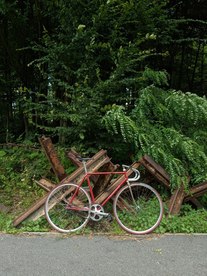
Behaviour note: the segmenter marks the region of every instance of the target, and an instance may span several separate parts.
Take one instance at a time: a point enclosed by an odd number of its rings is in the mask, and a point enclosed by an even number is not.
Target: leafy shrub
[[[45,155],[40,149],[32,147],[33,145],[22,144],[21,146],[7,147],[0,150],[0,161],[1,165],[0,170],[0,191],[1,195],[0,200],[0,204],[6,207],[7,213],[0,212],[0,231],[12,232],[25,231],[44,231],[48,230],[48,224],[44,218],[42,218],[35,222],[29,221],[23,222],[20,231],[12,226],[12,222],[16,216],[25,211],[29,207],[46,192],[36,184],[32,179],[39,179],[43,177],[49,178],[55,182],[59,182],[51,172],[50,165]],[[59,147],[57,150],[59,156],[65,168],[67,173],[71,173],[74,169],[69,160],[66,158],[64,149]]]
[[[2,212],[0,212],[0,231],[3,232],[8,232],[12,230],[12,216],[10,215],[8,215]]]
[[[55,182],[58,180],[55,177],[51,172],[50,168],[50,164],[45,156],[40,149],[30,146],[24,145],[20,147],[8,147],[0,150],[0,161],[1,165],[0,170],[0,186],[1,196],[0,203],[11,207],[11,212],[12,209],[17,211],[21,205],[23,209],[28,207],[38,198],[44,193],[44,190],[39,187],[33,180],[34,179],[38,180],[43,177],[49,178]],[[71,171],[73,168],[70,163],[66,158],[63,158],[63,150],[58,148],[58,153],[61,157],[65,166]]]
[[[163,218],[159,227],[156,231],[158,233],[207,233],[207,211],[204,209],[195,210],[189,205],[186,205],[182,206],[181,214],[180,215],[165,217]]]
[[[157,162],[164,167],[169,174],[171,179],[171,186],[173,190],[184,182],[187,189],[188,179],[190,176],[192,185],[199,183],[207,179],[207,132],[206,128],[207,124],[207,103],[206,99],[191,93],[183,93],[180,91],[164,90],[157,87],[153,84],[140,91],[140,95],[131,114],[127,116],[123,107],[119,106],[115,106],[104,116],[103,121],[106,127],[109,132],[117,135],[121,135],[123,140],[127,143],[132,145],[134,149],[134,155],[136,159],[145,154],[150,155]],[[159,79],[159,86],[161,83],[162,74]],[[155,85],[157,80],[155,78]],[[164,78],[164,85],[166,84]]]

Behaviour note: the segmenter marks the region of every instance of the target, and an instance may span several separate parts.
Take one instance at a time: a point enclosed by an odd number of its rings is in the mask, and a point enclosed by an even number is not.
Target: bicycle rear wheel
[[[68,184],[63,184],[51,191],[45,203],[45,212],[46,218],[50,225],[55,229],[60,232],[68,233],[77,231],[78,230],[85,226],[89,219],[90,213],[91,204],[91,200],[87,192],[83,188],[79,187],[75,184],[70,183]]]
[[[136,183],[125,186],[119,190],[114,200],[113,208],[115,217],[119,225],[126,231],[132,234],[147,234],[151,232],[157,228],[161,221],[163,214],[163,206],[161,198],[157,191],[149,185],[142,183]]]

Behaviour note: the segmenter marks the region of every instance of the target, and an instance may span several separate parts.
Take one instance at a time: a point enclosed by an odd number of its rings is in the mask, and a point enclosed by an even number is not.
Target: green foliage
[[[0,191],[1,195],[0,200],[0,204],[3,208],[0,212],[0,231],[6,231],[4,232],[14,233],[28,231],[48,231],[49,227],[44,217],[35,222],[27,221],[23,222],[20,229],[13,227],[12,223],[14,219],[32,205],[42,196],[45,195],[45,191],[36,184],[34,180],[38,180],[44,177],[51,179],[54,183],[58,181],[50,169],[50,165],[46,157],[41,150],[36,147],[28,141],[27,143],[19,144],[15,146],[6,146],[0,150],[0,161],[1,165],[0,172]],[[66,169],[66,173],[70,173],[75,169],[65,154],[65,149],[58,147],[56,149],[61,162]]]
[[[33,144],[28,144],[24,143],[16,146],[10,147],[6,147],[0,150],[0,160],[1,164],[0,173],[0,185],[1,197],[0,202],[8,206],[17,210],[19,206],[23,206],[23,208],[27,208],[34,200],[38,198],[42,195],[44,191],[33,181],[38,180],[44,177],[50,179],[54,182],[58,181],[55,176],[51,172],[50,168],[50,164],[45,156],[39,148],[35,148]],[[59,157],[68,174],[74,170],[74,167],[66,156],[65,153],[65,149],[58,147],[56,149]]]
[[[43,191],[34,183],[33,178],[40,179],[43,175],[47,176],[49,169],[48,162],[39,150],[33,149],[28,145],[25,144],[24,147],[20,147],[6,148],[4,150],[0,150],[0,160],[1,164],[0,173],[0,188],[1,196],[0,203],[8,207],[11,213],[20,213],[24,208],[28,208],[32,203],[42,195],[43,195]]]
[[[41,218],[36,221],[25,221],[22,223],[20,228],[15,228],[13,225],[14,216],[11,214],[6,214],[2,212],[0,212],[0,232],[10,233],[13,234],[25,232],[45,232],[49,230],[48,222],[47,222],[45,218]]]
[[[186,204],[183,204],[179,215],[172,216],[168,216],[164,215],[161,222],[159,226],[155,231],[155,233],[163,234],[166,233],[207,233],[207,211],[204,209],[194,210],[190,205]],[[114,220],[111,226],[110,231],[117,234],[124,234],[124,232],[119,226],[115,220]],[[143,224],[147,223],[148,219],[148,218],[144,219],[143,220]],[[140,222],[138,220],[137,224],[138,226]]]
[[[168,216],[164,215],[159,227],[155,230],[155,233],[163,234],[166,233],[207,233],[207,211],[204,209],[194,210],[190,205],[186,204],[184,204],[181,209],[180,214],[175,216]],[[96,223],[91,229],[90,225],[83,231],[85,232],[89,231],[89,228],[93,233],[94,231],[94,226],[96,231],[97,228],[99,233],[101,231],[106,231],[115,234],[125,234],[125,231],[123,231],[114,219],[110,226],[108,222],[108,224],[104,221],[100,223]],[[150,218],[143,218],[143,220],[142,224],[146,224]],[[137,225],[139,225],[140,221],[139,222],[138,220]],[[98,225],[100,224],[101,226]]]
[[[47,221],[45,217],[42,217],[40,218],[36,221],[24,221],[22,224],[20,229],[16,231],[23,232],[48,232],[50,228]]]
[[[164,90],[151,85],[142,90],[136,104],[131,116],[126,115],[123,107],[114,106],[106,115],[103,120],[108,131],[117,135],[120,133],[124,141],[133,145],[136,158],[138,158],[144,154],[148,154],[157,162],[163,166],[170,175],[171,179],[171,184],[172,190],[182,184],[183,182],[187,189],[187,179],[190,175],[191,185],[196,184],[207,179],[207,161],[206,140],[207,134],[206,130],[207,122],[207,100],[191,93],[183,93],[179,91]],[[197,133],[203,133],[204,140],[199,139]],[[155,77],[156,83],[161,84],[160,80]]]
[[[69,142],[73,145],[83,143],[94,149],[106,141],[100,121],[107,106],[114,103],[121,104],[127,103],[130,109],[134,102],[134,95],[140,86],[140,73],[147,62],[145,58],[156,55],[154,26],[163,14],[164,4],[139,1],[94,1],[85,2],[79,1],[60,1],[56,3],[45,2],[42,6],[45,13],[41,14],[45,18],[52,14],[51,25],[48,29],[44,24],[40,41],[31,43],[31,48],[35,56],[28,64],[29,68],[35,69],[42,78],[40,89],[34,89],[29,86],[24,96],[17,90],[20,96],[19,104],[24,113],[25,121],[28,127],[27,131],[31,132],[34,128],[38,134],[44,132],[50,135],[54,135],[59,138],[59,142],[63,144]],[[24,51],[29,50],[27,47]]]
[[[145,86],[153,84],[153,85],[158,86],[167,86],[169,85],[168,80],[168,76],[166,71],[155,71],[150,68],[148,68],[146,67],[143,73],[143,81],[144,79],[143,86],[145,83]]]
[[[188,205],[187,204],[182,206],[181,213],[180,215],[165,217],[163,218],[159,227],[156,231],[158,233],[207,233],[207,211],[203,209],[196,210],[192,209],[193,208]]]
[[[0,212],[0,232],[8,232],[14,230],[11,225],[12,225],[12,218],[14,218],[10,215],[8,215],[2,212]]]
[[[50,94],[47,96],[40,94],[39,95],[41,98],[38,103],[33,103],[32,99],[25,101],[25,114],[29,120],[30,124],[34,126],[38,131],[40,133],[46,132],[49,135],[59,137],[60,144],[68,144],[69,141],[71,147],[76,140],[76,146],[78,140],[80,144],[84,141],[91,141],[95,146],[96,135],[94,132],[94,129],[99,128],[100,117],[101,119],[99,101],[96,95],[91,92],[88,88],[78,88],[69,96],[68,100],[55,99],[54,94]]]
[[[100,1],[94,0],[88,1],[74,0],[62,1],[36,1],[25,0],[21,1],[1,1],[0,12],[2,19],[0,23],[0,50],[2,54],[0,58],[0,122],[1,126],[0,135],[1,142],[9,142],[14,141],[21,135],[26,138],[33,137],[43,132],[58,137],[61,143],[83,144],[94,149],[107,140],[106,136],[100,123],[100,119],[109,105],[115,104],[122,105],[127,105],[127,112],[130,112],[137,97],[137,93],[146,81],[150,84],[156,79],[157,85],[162,86],[161,82],[167,84],[166,74],[153,76],[153,71],[148,69],[142,74],[146,66],[156,69],[164,68],[168,73],[170,86],[186,91],[189,90],[203,95],[206,89],[206,18],[203,12],[203,1],[198,1],[186,4],[185,1],[176,2],[170,1],[132,0]]]

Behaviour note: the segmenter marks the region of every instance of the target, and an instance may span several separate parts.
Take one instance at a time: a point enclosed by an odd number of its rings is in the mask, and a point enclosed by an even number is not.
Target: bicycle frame
[[[119,185],[115,188],[113,192],[108,195],[107,198],[99,205],[104,206],[111,198],[121,187],[123,185],[126,183],[130,184],[129,183],[128,178],[126,171],[121,171],[117,172],[88,172],[86,173],[78,186],[79,187],[81,187],[84,182],[86,181],[89,188],[91,199],[93,205],[95,203],[95,199],[92,187],[90,180],[90,177],[94,175],[123,175],[124,177],[124,178]],[[74,194],[70,201],[71,204],[73,200],[76,196],[78,192],[78,188],[77,190]]]
[[[113,197],[113,212],[116,220],[121,227],[126,231],[132,234],[146,234],[152,232],[160,223],[163,213],[162,199],[155,189],[146,184],[137,182],[140,177],[140,172],[135,168],[124,165],[122,165],[124,171],[115,171],[111,172],[107,171],[101,172],[88,172],[86,166],[86,162],[90,158],[81,158],[85,172],[83,177],[76,184],[70,183],[62,184],[51,191],[45,203],[45,211],[46,217],[50,225],[55,229],[61,232],[69,233],[79,230],[86,225],[89,220],[98,221],[104,218],[111,218],[110,213],[106,213],[102,207]],[[107,191],[103,193],[103,197],[98,194],[96,198],[94,194],[91,176],[111,176],[112,180],[114,176],[114,181]],[[138,223],[140,216],[153,218],[146,225],[142,225],[142,222]],[[133,177],[130,177],[132,173],[134,173]],[[150,208],[146,205],[149,203]]]

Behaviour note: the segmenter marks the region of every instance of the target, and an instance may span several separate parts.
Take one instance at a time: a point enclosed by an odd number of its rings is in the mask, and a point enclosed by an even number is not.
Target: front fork
[[[134,197],[131,186],[129,180],[127,180],[127,184],[129,188],[129,189],[132,199],[133,202],[137,208],[137,209],[141,209],[140,208],[137,204]]]

